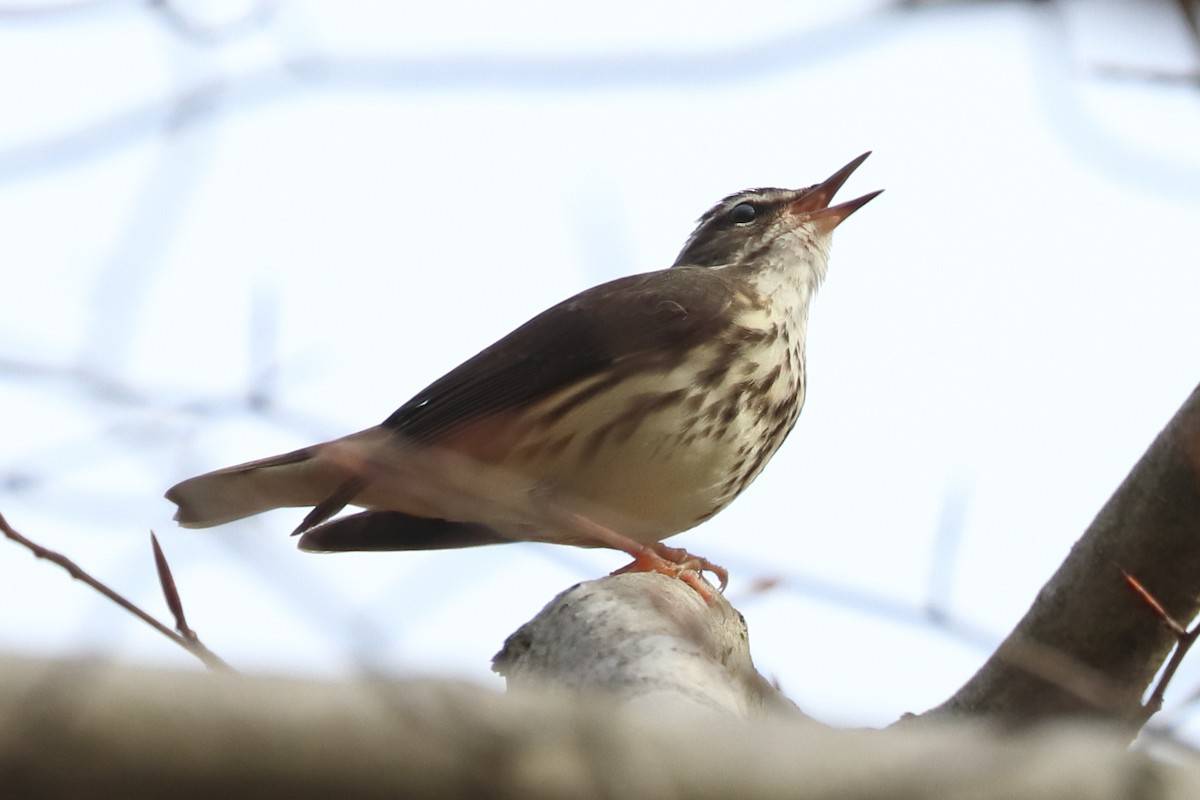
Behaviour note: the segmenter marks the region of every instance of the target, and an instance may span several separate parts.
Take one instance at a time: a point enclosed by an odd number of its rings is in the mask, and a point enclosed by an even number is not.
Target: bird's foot
[[[640,572],[655,572],[680,579],[694,589],[710,604],[716,600],[711,585],[703,577],[702,572],[709,572],[717,578],[719,583],[718,592],[723,592],[727,586],[728,574],[726,569],[702,557],[692,555],[682,548],[673,548],[660,543],[630,553],[634,558],[633,562],[613,572],[612,575]]]
[[[659,555],[668,561],[680,564],[695,572],[709,572],[717,578],[719,583],[719,591],[723,593],[728,583],[728,571],[723,567],[702,557],[694,555],[682,548],[675,548],[665,545],[660,542],[651,547]]]
[[[553,523],[551,527],[557,526],[572,533],[579,543],[588,543],[584,546],[603,546],[623,551],[633,557],[633,562],[613,572],[612,575],[641,572],[655,572],[678,578],[693,588],[710,604],[715,600],[711,585],[703,577],[702,572],[709,572],[719,580],[719,593],[725,590],[728,580],[728,570],[708,560],[691,554],[681,548],[673,548],[659,542],[647,545],[592,520],[581,514],[558,505],[551,497],[533,498],[539,500],[542,510]]]

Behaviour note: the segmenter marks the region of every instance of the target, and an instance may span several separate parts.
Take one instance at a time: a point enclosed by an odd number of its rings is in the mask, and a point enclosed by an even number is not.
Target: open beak
[[[843,221],[855,211],[880,194],[882,190],[876,191],[855,199],[832,206],[828,205],[833,197],[851,175],[866,159],[870,154],[869,150],[844,166],[824,181],[803,191],[802,195],[790,204],[789,209],[792,213],[804,215],[825,231],[830,231]]]

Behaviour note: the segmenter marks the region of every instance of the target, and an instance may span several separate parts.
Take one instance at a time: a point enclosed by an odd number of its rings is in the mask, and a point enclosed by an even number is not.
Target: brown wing
[[[589,289],[543,312],[424,389],[384,421],[383,426],[418,441],[431,441],[458,425],[537,400],[566,385],[634,359],[648,366],[669,366],[724,325],[724,313],[731,305],[734,293],[722,270],[694,267],[677,268],[621,278]]]

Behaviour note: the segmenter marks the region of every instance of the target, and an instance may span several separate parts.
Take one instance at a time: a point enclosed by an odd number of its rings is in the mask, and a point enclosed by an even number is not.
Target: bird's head
[[[674,263],[673,267],[694,266],[715,268],[784,269],[808,269],[815,284],[824,277],[832,231],[837,225],[880,193],[876,192],[833,206],[829,205],[834,195],[870,153],[864,153],[820,183],[803,189],[760,188],[742,191],[725,198],[703,215]]]

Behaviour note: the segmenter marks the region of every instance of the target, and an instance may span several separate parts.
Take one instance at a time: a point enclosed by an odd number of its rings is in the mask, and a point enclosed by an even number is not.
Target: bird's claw
[[[724,592],[728,582],[728,570],[702,557],[692,555],[682,548],[675,548],[657,543],[633,554],[634,560],[629,564],[613,572],[612,575],[641,572],[655,572],[680,579],[697,591],[706,602],[712,603],[716,600],[711,585],[703,577],[703,572],[709,572],[717,578],[719,583],[718,592]]]

